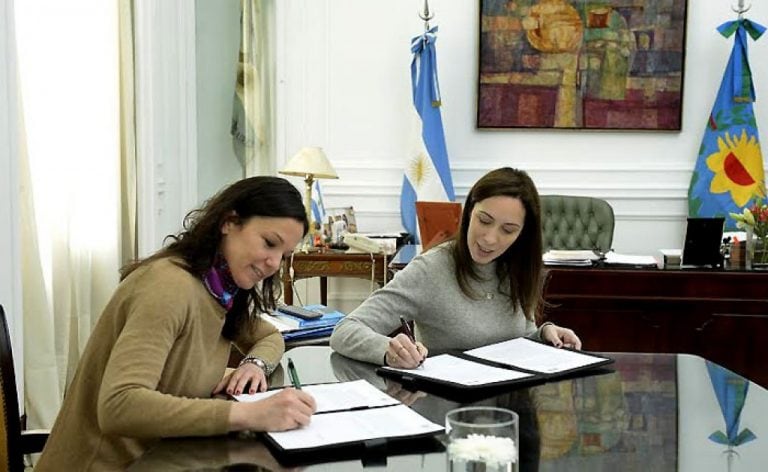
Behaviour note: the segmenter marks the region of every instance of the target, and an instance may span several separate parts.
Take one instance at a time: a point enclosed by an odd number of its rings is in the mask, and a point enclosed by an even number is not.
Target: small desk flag
[[[440,109],[441,101],[437,74],[436,53],[435,46],[437,27],[433,27],[423,34],[413,38],[411,44],[413,56],[411,67],[413,102],[421,121],[422,129],[419,149],[410,156],[406,166],[401,195],[401,216],[403,227],[418,241],[417,222],[415,204],[416,200],[437,201],[454,201],[455,195],[446,147]]]
[[[735,34],[735,41],[714,106],[709,117],[690,184],[688,199],[690,216],[708,217],[721,216],[726,218],[726,228],[735,230],[735,223],[729,216],[730,212],[738,213],[752,201],[766,199],[764,168],[753,105],[755,92],[747,54],[747,34],[755,41],[764,33],[764,27],[747,19],[740,19],[722,24],[717,30],[726,38]]]
[[[325,220],[325,208],[323,200],[322,192],[320,186],[320,182],[317,180],[315,180],[314,185],[314,189],[312,194],[311,209],[312,211],[313,221],[318,223],[322,226]]]

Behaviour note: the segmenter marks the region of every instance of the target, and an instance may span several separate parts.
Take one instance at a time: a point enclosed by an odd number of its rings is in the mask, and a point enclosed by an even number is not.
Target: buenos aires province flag
[[[707,123],[689,188],[688,199],[690,216],[708,217],[721,216],[726,218],[726,228],[735,230],[735,223],[729,216],[730,212],[738,213],[752,201],[766,199],[764,168],[754,110],[755,92],[747,54],[747,35],[756,41],[765,31],[764,27],[747,19],[742,19],[724,23],[717,30],[726,38],[735,34],[734,45],[717,96]]]
[[[440,109],[441,102],[438,82],[435,46],[437,27],[433,27],[423,34],[412,39],[411,48],[413,55],[411,66],[411,76],[414,107],[421,121],[421,138],[417,147],[411,154],[405,168],[401,196],[401,215],[403,227],[417,240],[418,238],[415,201],[454,201],[455,197],[445,140]]]

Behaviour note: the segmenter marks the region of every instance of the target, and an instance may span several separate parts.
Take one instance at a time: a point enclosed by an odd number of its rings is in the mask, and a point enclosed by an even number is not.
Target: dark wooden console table
[[[391,276],[387,265],[391,256],[386,257],[382,254],[347,254],[343,252],[326,251],[326,252],[295,253],[293,257],[285,260],[282,278],[285,304],[293,304],[293,288],[291,278],[291,266],[293,270],[293,280],[315,277],[320,277],[321,303],[327,305],[327,277],[347,277],[373,280],[382,287]]]
[[[545,312],[546,319],[575,330],[581,336],[586,350],[671,353],[690,353],[700,355],[768,387],[768,369],[765,365],[768,351],[768,272],[680,270],[617,270],[598,268],[550,268],[544,298],[551,304]]]

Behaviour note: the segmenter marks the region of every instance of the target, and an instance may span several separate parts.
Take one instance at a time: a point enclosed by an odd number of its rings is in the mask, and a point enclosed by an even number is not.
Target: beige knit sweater
[[[228,419],[231,403],[225,400],[211,398],[211,392],[224,374],[232,343],[221,336],[225,311],[207,291],[201,281],[168,259],[160,259],[136,270],[120,284],[101,316],[91,335],[41,458],[35,468],[37,472],[69,470],[122,470],[161,437],[217,435],[228,432]],[[284,351],[282,336],[268,323],[256,323],[251,332],[242,334],[236,345],[241,351],[273,363],[278,362]]]

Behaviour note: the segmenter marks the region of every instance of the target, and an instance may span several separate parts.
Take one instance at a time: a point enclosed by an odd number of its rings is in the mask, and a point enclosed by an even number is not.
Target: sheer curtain
[[[120,264],[135,255],[135,190],[135,158],[133,133],[132,62],[132,58],[131,0],[35,0],[16,2],[19,69],[22,103],[20,160],[22,237],[22,276],[26,409],[29,427],[50,427],[94,324],[117,284]]]
[[[260,175],[273,175],[275,171],[272,155],[274,147],[274,57],[269,39],[272,33],[274,21],[274,9],[273,2],[266,0],[241,0],[241,39],[231,132],[233,136],[236,154],[243,167],[245,176]]]

